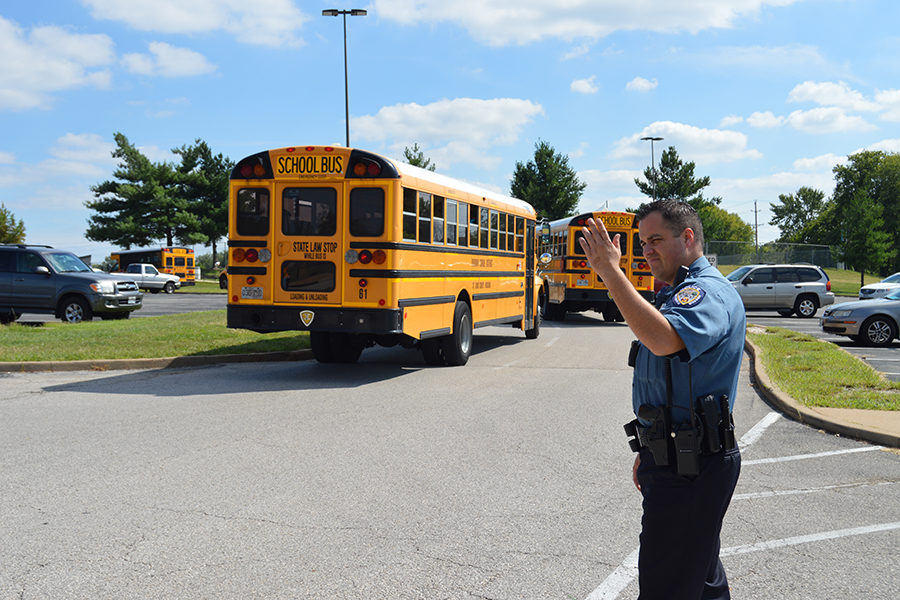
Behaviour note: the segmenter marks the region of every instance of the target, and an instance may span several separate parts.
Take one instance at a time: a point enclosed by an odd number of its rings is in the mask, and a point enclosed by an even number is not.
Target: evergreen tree
[[[112,242],[127,249],[133,246],[147,246],[164,239],[167,246],[171,246],[176,238],[185,241],[197,240],[199,218],[191,211],[187,200],[179,195],[177,187],[178,176],[170,163],[153,163],[128,141],[125,135],[117,132],[114,137],[117,145],[111,156],[121,160],[112,180],[108,180],[91,187],[96,199],[85,203],[86,207],[96,212],[88,220],[89,225],[85,237],[93,241]]]
[[[405,147],[403,153],[407,163],[433,172],[436,168],[436,165],[432,162],[430,158],[425,157],[424,153],[415,142],[413,148]]]
[[[586,184],[578,180],[576,173],[568,164],[568,157],[557,153],[550,145],[540,140],[535,146],[534,159],[525,164],[517,161],[510,187],[510,195],[530,203],[536,210],[540,218],[552,220],[574,215]]]
[[[13,213],[0,203],[0,243],[7,243],[11,244],[20,243],[24,243],[25,239],[25,229],[24,222],[16,219]]]
[[[698,212],[702,207],[721,204],[721,198],[715,197],[706,200],[700,191],[711,183],[708,176],[698,178],[694,176],[695,162],[684,163],[679,157],[675,148],[671,146],[661,155],[659,168],[655,169],[650,166],[644,170],[645,182],[635,177],[634,182],[642,193],[651,198],[660,199],[670,199],[688,203]]]
[[[191,211],[199,218],[199,225],[195,236],[188,239],[181,239],[182,243],[190,243],[194,240],[210,244],[212,251],[212,264],[217,261],[217,242],[228,233],[229,172],[234,168],[234,162],[220,154],[214,155],[206,142],[196,138],[194,145],[173,149],[173,153],[182,157],[182,163],[177,168],[179,194],[186,199]]]

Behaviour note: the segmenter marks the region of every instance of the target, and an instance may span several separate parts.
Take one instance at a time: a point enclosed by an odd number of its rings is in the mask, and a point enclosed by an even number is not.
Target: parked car
[[[2,244],[0,248],[0,324],[6,324],[15,320],[24,312],[49,313],[70,323],[77,323],[97,315],[104,319],[123,319],[142,306],[142,295],[135,281],[122,279],[105,273],[97,273],[74,254],[47,246],[16,244]]]
[[[898,335],[900,328],[900,288],[881,298],[843,303],[825,310],[820,321],[823,332],[847,336],[859,343],[871,346],[888,346]]]
[[[110,273],[113,275],[128,280],[134,280],[140,288],[155,293],[162,291],[168,294],[172,293],[182,285],[179,276],[160,272],[153,264],[133,263],[126,267],[124,275],[117,273]]]
[[[740,267],[727,276],[739,294],[746,310],[776,310],[782,317],[796,313],[798,317],[812,318],[819,308],[834,303],[834,295],[831,291],[831,282],[824,270],[817,266],[805,264],[783,264],[781,265],[748,265]]]
[[[884,279],[879,282],[866,285],[861,288],[858,296],[860,300],[884,297],[893,291],[900,289],[900,271]]]

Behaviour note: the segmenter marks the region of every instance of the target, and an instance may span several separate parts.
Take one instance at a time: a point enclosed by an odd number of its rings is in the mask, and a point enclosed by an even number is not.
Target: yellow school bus
[[[182,286],[189,285],[195,285],[195,257],[193,248],[167,247],[121,251],[110,254],[111,259],[117,261],[119,271],[124,271],[129,264],[139,263],[152,264],[161,272],[179,276]]]
[[[309,330],[312,352],[319,362],[356,362],[364,348],[373,345],[419,347],[428,365],[465,365],[471,352],[473,328],[509,324],[533,338],[539,334],[540,316],[536,298],[535,257],[535,211],[528,203],[358,149],[323,146],[296,146],[260,152],[237,162],[230,181],[227,326],[262,332]]]
[[[549,222],[549,236],[543,234],[540,246],[540,250],[546,263],[540,274],[542,281],[540,292],[543,318],[549,320],[563,320],[567,312],[578,312],[594,310],[602,314],[605,321],[622,321],[621,314],[610,297],[606,286],[599,277],[591,270],[579,241],[582,236],[582,229],[590,217],[603,222],[611,236],[619,233],[622,252],[620,267],[639,294],[652,303],[654,295],[654,281],[648,264],[644,258],[633,213],[609,211],[596,211]]]

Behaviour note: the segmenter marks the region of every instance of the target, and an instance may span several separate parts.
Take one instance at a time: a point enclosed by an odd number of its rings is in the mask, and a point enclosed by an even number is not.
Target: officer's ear
[[[695,234],[692,228],[686,227],[681,234],[684,240],[685,244],[689,247],[693,246],[695,239]]]

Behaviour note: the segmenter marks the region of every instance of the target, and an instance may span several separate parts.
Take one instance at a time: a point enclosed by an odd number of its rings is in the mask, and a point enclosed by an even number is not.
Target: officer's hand
[[[620,233],[611,238],[602,221],[589,218],[586,226],[582,228],[583,237],[579,241],[593,270],[602,278],[618,269],[622,254],[620,246]]]
[[[640,464],[640,456],[639,454],[635,456],[635,461],[633,467],[633,481],[638,491],[641,491],[641,486],[639,482],[637,474],[638,468]]]

